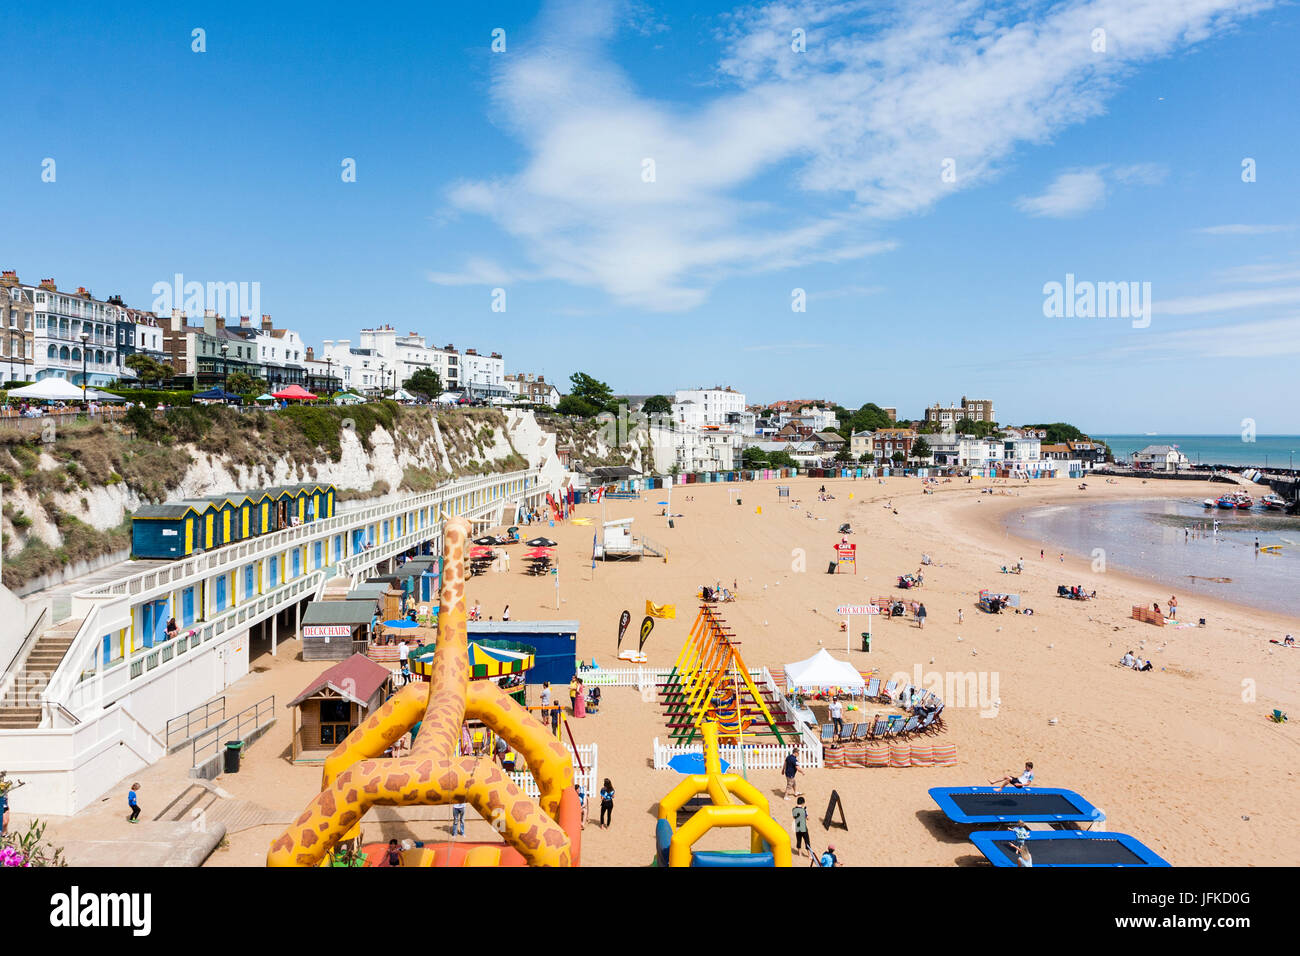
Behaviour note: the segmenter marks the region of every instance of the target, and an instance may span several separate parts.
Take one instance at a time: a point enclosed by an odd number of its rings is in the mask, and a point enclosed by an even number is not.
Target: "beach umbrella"
[[[254,401],[273,401],[275,397],[268,393],[264,393],[255,397]]]
[[[688,775],[695,774],[704,774],[706,770],[705,765],[705,758],[703,754],[689,753],[675,756],[669,760],[669,766],[679,773]],[[722,772],[726,773],[730,765],[726,760],[720,760]]]
[[[491,548],[483,547],[474,547],[470,553],[471,557],[476,558],[491,557],[494,553]]]
[[[383,626],[392,629],[411,629],[420,626],[418,622],[405,619],[394,619],[381,622]]]
[[[557,542],[544,537],[538,537],[525,542],[527,546],[537,548],[553,548],[557,546]]]
[[[82,388],[60,378],[47,378],[29,385],[8,391],[9,398],[23,398],[47,401],[79,401],[83,398]]]
[[[666,506],[670,503],[666,500],[662,500],[657,502],[658,505],[661,505]]]
[[[497,543],[496,539],[491,536],[483,536],[472,540],[475,545],[486,546],[496,545]]]

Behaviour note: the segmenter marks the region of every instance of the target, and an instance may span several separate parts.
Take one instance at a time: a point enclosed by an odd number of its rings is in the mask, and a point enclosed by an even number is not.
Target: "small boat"
[[[1261,503],[1264,508],[1268,510],[1285,510],[1287,503],[1285,499],[1276,494],[1268,494],[1261,499]]]
[[[1208,498],[1203,500],[1203,506],[1208,509],[1213,509],[1216,505],[1215,499]]]
[[[1216,503],[1218,508],[1225,509],[1235,509],[1237,505],[1236,500],[1232,495],[1224,495],[1219,498]]]
[[[1254,503],[1252,498],[1244,493],[1240,493],[1235,496],[1235,507],[1239,509],[1246,510],[1252,508]]]

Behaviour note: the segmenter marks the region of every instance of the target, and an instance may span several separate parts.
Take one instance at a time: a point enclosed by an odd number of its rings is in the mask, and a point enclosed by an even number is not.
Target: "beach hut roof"
[[[353,625],[368,624],[375,615],[375,602],[369,599],[363,600],[346,599],[341,601],[314,601],[308,605],[302,619],[302,624],[327,625],[331,624],[344,625]]]
[[[332,666],[317,677],[300,692],[287,706],[294,707],[327,688],[340,696],[364,707],[374,694],[391,676],[389,670],[361,654],[354,654],[349,658]]]

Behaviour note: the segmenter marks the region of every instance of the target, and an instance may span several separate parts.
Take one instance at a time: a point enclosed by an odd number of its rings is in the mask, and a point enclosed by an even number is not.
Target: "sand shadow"
[[[967,824],[960,824],[950,820],[941,810],[918,810],[915,815],[935,839],[943,843],[954,844],[968,843],[970,834],[977,829]]]

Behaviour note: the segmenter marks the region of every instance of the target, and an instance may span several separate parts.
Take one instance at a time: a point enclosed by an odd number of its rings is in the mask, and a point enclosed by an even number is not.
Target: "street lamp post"
[[[87,385],[87,350],[86,346],[90,337],[89,333],[83,331],[78,335],[82,345],[83,369],[82,389],[83,395],[83,405],[87,405],[86,393]]]
[[[327,393],[332,393],[334,390],[332,386],[332,358],[327,356],[326,361],[327,366],[326,389]]]
[[[229,350],[229,345],[223,343],[220,348],[220,353],[222,358],[223,380],[222,392],[228,394],[228,363],[227,358]],[[225,400],[223,395],[223,402]]]
[[[380,396],[382,399],[386,386],[386,371],[387,367],[385,362],[380,362],[380,381],[379,386]]]

